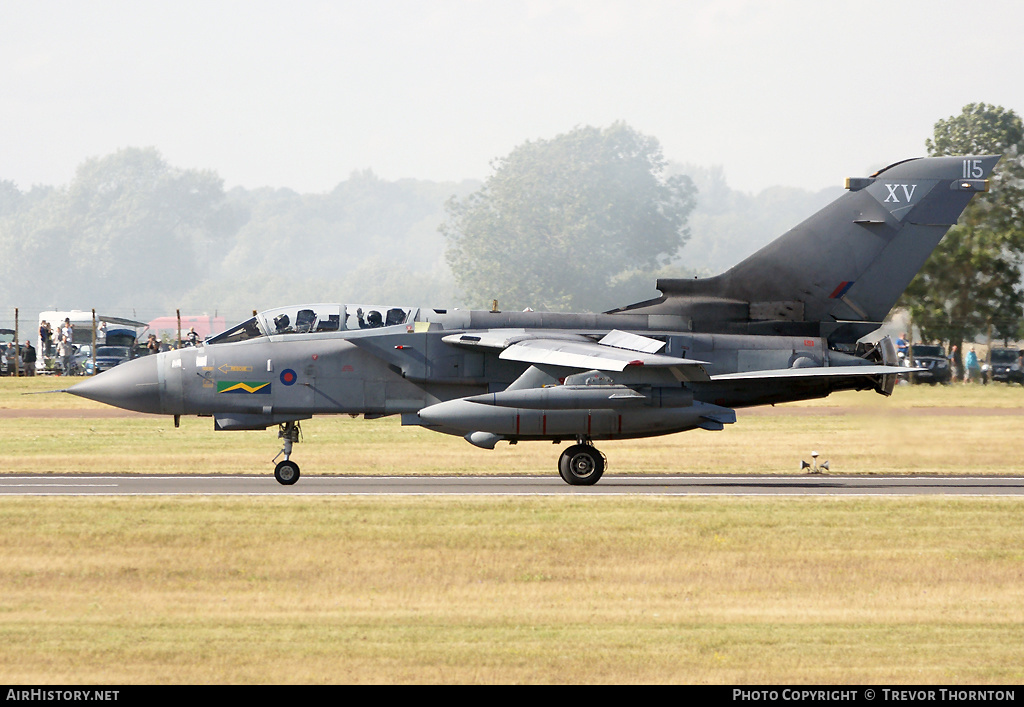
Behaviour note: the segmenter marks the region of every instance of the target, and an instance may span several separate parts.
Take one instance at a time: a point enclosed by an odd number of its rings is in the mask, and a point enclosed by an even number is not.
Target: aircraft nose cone
[[[162,413],[158,367],[158,355],[152,355],[123,363],[96,376],[71,387],[66,392],[120,408],[147,413]]]

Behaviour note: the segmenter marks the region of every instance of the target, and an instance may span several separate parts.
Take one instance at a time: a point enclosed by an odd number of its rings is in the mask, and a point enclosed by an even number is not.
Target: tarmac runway
[[[218,476],[180,475],[118,475],[100,476],[40,474],[36,475],[0,476],[0,495],[7,496],[257,495],[279,496],[354,495],[453,496],[599,496],[632,495],[669,496],[898,496],[936,495],[957,496],[1024,496],[1024,476],[848,476],[821,474],[778,476],[710,476],[676,475],[624,476],[607,475],[596,485],[587,487],[569,486],[556,476],[332,476],[304,475],[294,486],[282,486],[270,475]]]

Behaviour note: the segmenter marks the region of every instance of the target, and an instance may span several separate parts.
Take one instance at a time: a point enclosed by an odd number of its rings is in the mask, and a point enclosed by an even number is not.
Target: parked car
[[[991,348],[989,357],[989,361],[983,368],[983,382],[996,381],[1010,383],[1018,383],[1024,385],[1024,370],[1020,364],[1021,351],[1010,348]]]
[[[85,366],[87,361],[91,359],[91,346],[87,344],[73,346],[74,351],[69,374],[77,376],[85,375]],[[62,370],[63,366],[63,362],[57,356],[57,369]]]
[[[13,374],[13,366],[10,370],[8,369],[6,352],[8,343],[13,342],[15,333],[13,329],[8,329],[4,328],[0,330],[0,375],[8,375]]]
[[[910,348],[910,360],[906,364],[925,369],[912,375],[912,381],[916,383],[943,384],[950,384],[952,377],[952,373],[950,363],[943,347],[939,345],[913,344]]]
[[[85,375],[91,375],[105,371],[131,359],[131,348],[128,346],[97,346],[95,362],[95,372],[93,369],[93,360],[91,355],[84,360],[83,365]]]

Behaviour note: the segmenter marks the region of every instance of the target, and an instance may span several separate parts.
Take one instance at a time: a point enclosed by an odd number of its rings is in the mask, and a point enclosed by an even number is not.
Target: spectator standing
[[[965,374],[964,378],[965,382],[973,382],[980,378],[980,364],[974,347],[971,347],[965,362]]]
[[[896,343],[897,353],[902,355],[906,359],[909,354],[909,342],[907,333],[903,332],[897,340]]]
[[[49,324],[46,320],[43,320],[40,325],[39,332],[39,340],[41,352],[44,357],[51,355],[52,343],[52,330]]]
[[[61,361],[63,375],[70,375],[73,361],[74,350],[69,337],[61,336],[57,348],[57,354]]]
[[[7,374],[13,376],[17,373],[16,369],[20,364],[17,354],[18,354],[17,350],[13,342],[8,342],[5,353],[7,364]]]
[[[25,376],[35,376],[36,368],[37,355],[36,350],[31,344],[30,340],[26,340],[25,347],[23,354],[23,370]]]

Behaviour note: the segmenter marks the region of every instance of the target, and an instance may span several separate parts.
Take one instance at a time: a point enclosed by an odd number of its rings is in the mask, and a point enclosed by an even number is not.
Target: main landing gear
[[[284,440],[283,448],[274,459],[275,461],[282,453],[285,459],[276,465],[274,474],[277,481],[284,485],[292,485],[300,478],[300,470],[298,464],[289,460],[293,443],[301,441],[301,431],[299,423],[295,421],[280,424],[278,437]]]
[[[605,456],[593,446],[588,439],[578,438],[577,443],[563,451],[559,460],[558,467],[561,478],[570,485],[593,485],[600,479],[604,472],[606,464]]]

